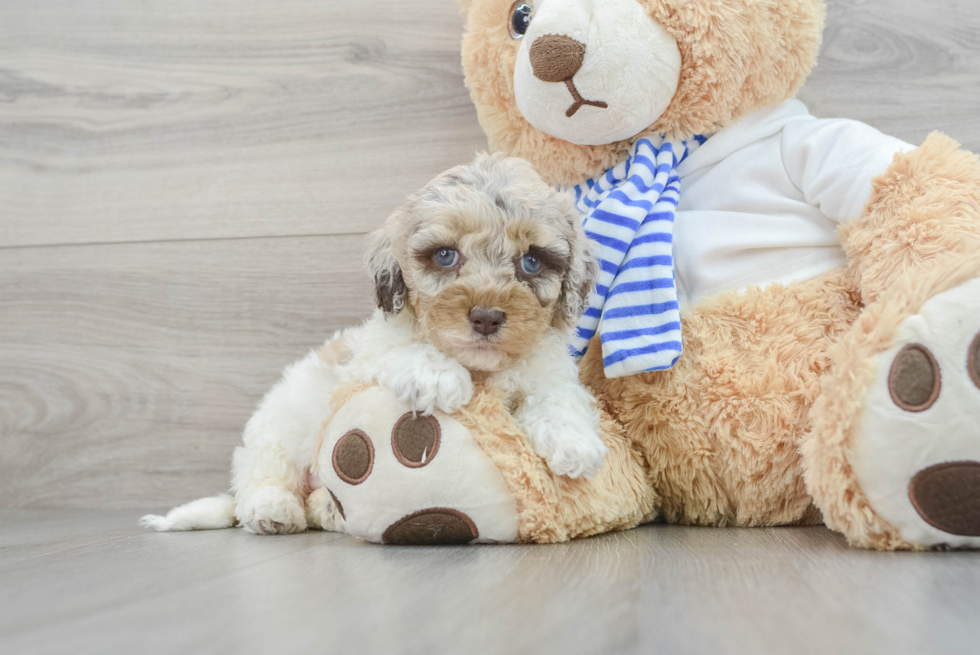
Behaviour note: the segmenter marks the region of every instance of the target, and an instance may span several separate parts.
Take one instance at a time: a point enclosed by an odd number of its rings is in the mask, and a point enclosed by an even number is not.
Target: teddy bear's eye
[[[527,31],[530,24],[533,11],[533,7],[529,4],[524,2],[515,2],[512,8],[510,23],[510,31],[512,38],[517,39],[523,38]]]

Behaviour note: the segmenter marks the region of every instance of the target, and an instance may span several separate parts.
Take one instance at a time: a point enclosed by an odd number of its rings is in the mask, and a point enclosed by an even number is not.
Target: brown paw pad
[[[959,536],[980,537],[980,462],[969,461],[945,463],[930,467],[919,472],[912,480],[909,486],[909,497],[916,511],[927,523],[946,533]]]
[[[922,412],[932,407],[938,399],[941,391],[942,379],[939,365],[931,351],[921,344],[910,344],[901,350],[895,359],[890,372],[888,382],[892,399],[898,407],[909,412]]]
[[[442,508],[433,508],[416,512],[400,519],[385,530],[382,536],[383,543],[402,545],[461,545],[468,544],[479,536],[475,523],[465,514],[457,510]]]
[[[396,422],[392,431],[391,444],[394,455],[399,462],[408,468],[420,468],[429,464],[436,455],[440,446],[441,436],[441,429],[437,420],[431,416],[418,416],[408,412]]]
[[[374,462],[374,448],[370,439],[363,431],[355,429],[348,432],[338,440],[333,450],[332,463],[335,471],[340,479],[352,485],[357,485],[365,481],[372,471]]]

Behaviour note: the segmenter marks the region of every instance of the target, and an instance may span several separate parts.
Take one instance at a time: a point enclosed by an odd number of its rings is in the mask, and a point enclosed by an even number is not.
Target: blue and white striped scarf
[[[596,332],[600,334],[605,374],[609,378],[623,377],[642,372],[670,369],[676,364],[682,352],[680,312],[673,265],[673,225],[681,190],[681,182],[675,168],[707,139],[696,136],[691,142],[666,141],[662,138],[644,138],[637,141],[627,160],[598,177],[574,188],[577,208],[583,213],[586,234],[595,242],[601,273],[589,307],[580,320],[572,339],[571,349],[577,357],[583,356]]]

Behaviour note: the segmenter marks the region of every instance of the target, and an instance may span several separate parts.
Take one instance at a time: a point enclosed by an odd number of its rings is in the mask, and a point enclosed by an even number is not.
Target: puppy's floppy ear
[[[581,224],[581,217],[571,201],[568,202],[567,220],[571,229],[566,234],[570,248],[570,261],[562,281],[561,290],[552,322],[555,327],[569,329],[575,326],[582,314],[589,306],[600,270],[598,262],[593,251],[593,243],[585,234]]]
[[[377,306],[388,316],[398,314],[404,307],[407,294],[407,289],[401,268],[394,254],[394,246],[401,222],[400,217],[402,210],[398,210],[387,220],[383,226],[368,236],[368,244],[366,258],[366,265],[375,282],[375,298]]]

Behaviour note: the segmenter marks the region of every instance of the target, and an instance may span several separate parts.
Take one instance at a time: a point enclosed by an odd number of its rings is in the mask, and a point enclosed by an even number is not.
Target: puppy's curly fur
[[[162,530],[228,527],[238,521],[249,533],[295,533],[307,529],[304,504],[311,489],[310,469],[317,438],[335,390],[356,382],[379,383],[420,413],[455,413],[473,397],[474,382],[503,391],[516,422],[555,474],[573,477],[592,476],[601,466],[607,449],[601,439],[595,400],[578,379],[578,370],[566,347],[568,333],[587,304],[598,270],[571,199],[548,186],[525,160],[482,154],[473,163],[449,170],[408,199],[369,240],[367,265],[375,280],[378,312],[363,325],[343,331],[287,369],[251,418],[233,458],[232,496],[200,500],[172,510],[166,517],[144,516],[143,525]],[[494,327],[478,329],[474,311],[493,317]]]

